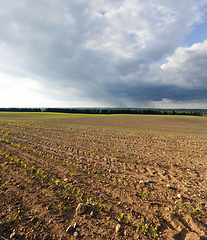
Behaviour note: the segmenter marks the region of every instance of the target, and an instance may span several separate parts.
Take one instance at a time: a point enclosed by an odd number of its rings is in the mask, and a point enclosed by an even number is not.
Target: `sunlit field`
[[[207,131],[207,117],[135,115],[96,115],[53,113],[4,113],[0,112],[0,239],[8,239],[13,235],[20,235],[20,239],[165,239],[207,239]]]

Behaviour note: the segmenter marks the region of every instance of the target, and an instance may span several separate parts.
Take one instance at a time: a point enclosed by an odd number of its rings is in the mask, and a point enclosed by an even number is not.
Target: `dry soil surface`
[[[147,124],[146,129],[152,127],[153,131],[142,131],[133,126],[139,125],[138,118],[128,118],[131,123],[131,129],[123,128],[123,124],[127,124],[127,116],[123,118],[111,118],[111,125],[105,117],[96,118],[74,119],[4,120],[0,121],[0,239],[133,239],[165,239],[188,240],[207,239],[207,139],[201,135],[182,134],[180,130],[179,134],[167,133],[156,133],[156,126]],[[82,202],[83,214],[76,211],[78,204]],[[192,131],[196,132],[197,125],[191,125]],[[97,126],[97,121],[103,122]]]

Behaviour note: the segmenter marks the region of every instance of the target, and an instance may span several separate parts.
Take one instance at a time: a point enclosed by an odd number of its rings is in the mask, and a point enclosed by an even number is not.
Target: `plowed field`
[[[201,117],[152,116],[134,116],[130,115],[108,116],[97,116],[62,114],[30,114],[0,113],[0,239],[136,239],[165,239],[188,240],[207,239],[207,118]],[[86,205],[85,212],[77,215],[76,209],[80,202]]]

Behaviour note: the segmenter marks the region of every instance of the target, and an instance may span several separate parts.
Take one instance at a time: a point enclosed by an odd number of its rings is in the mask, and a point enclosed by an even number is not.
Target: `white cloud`
[[[207,40],[203,41],[205,42],[195,44],[189,48],[185,47],[179,47],[172,56],[171,56],[167,58],[168,62],[162,65],[161,68],[167,76],[168,73],[168,80],[172,85],[172,83],[177,85],[189,88],[206,88],[207,86],[207,68],[206,70],[207,62]]]

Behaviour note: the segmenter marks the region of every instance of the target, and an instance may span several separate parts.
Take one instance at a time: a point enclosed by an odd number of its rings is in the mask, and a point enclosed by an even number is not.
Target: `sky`
[[[9,107],[100,107],[165,108],[207,108],[207,0],[100,0],[17,0],[0,0],[0,108]]]

